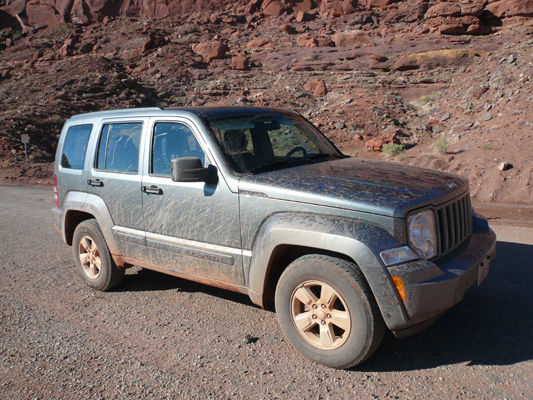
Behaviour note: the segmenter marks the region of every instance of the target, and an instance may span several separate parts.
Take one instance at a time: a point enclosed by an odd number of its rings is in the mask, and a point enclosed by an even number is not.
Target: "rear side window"
[[[83,125],[73,126],[68,129],[62,151],[61,160],[61,167],[70,169],[83,170],[88,142],[92,129],[93,125],[89,124],[87,125]]]
[[[97,169],[118,172],[137,172],[139,159],[139,147],[142,129],[142,123],[117,123],[113,124],[105,124],[102,130],[98,147],[96,165]]]

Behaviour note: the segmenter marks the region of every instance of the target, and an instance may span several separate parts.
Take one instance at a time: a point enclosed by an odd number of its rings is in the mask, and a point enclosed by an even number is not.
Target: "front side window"
[[[96,164],[97,169],[118,172],[137,172],[139,160],[139,147],[142,129],[142,123],[114,123],[110,124],[105,124],[102,131],[99,143]]]
[[[151,173],[155,175],[166,176],[171,176],[171,160],[175,158],[190,157],[196,157],[200,159],[205,167],[205,155],[191,129],[186,125],[179,123],[156,123],[152,141],[151,164]]]
[[[87,125],[72,126],[68,129],[62,151],[61,160],[61,167],[70,169],[83,170],[88,142],[93,126],[94,125]]]

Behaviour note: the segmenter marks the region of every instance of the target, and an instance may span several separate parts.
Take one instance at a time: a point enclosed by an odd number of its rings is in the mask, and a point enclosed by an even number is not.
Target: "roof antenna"
[[[119,109],[119,108],[116,102],[115,98],[113,98],[113,101],[117,109]]]

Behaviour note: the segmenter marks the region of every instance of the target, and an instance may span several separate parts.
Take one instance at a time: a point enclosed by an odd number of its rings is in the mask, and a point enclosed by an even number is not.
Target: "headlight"
[[[408,226],[409,242],[416,252],[422,257],[429,259],[433,257],[437,254],[437,244],[436,235],[434,214],[432,210],[428,210],[421,212],[419,212],[408,217]]]

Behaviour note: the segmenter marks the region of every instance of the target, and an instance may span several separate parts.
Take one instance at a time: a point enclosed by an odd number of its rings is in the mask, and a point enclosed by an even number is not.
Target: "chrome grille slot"
[[[469,193],[459,199],[443,205],[436,209],[436,220],[438,236],[438,256],[441,257],[452,251],[463,243],[471,234],[473,225],[472,216],[472,212]]]

